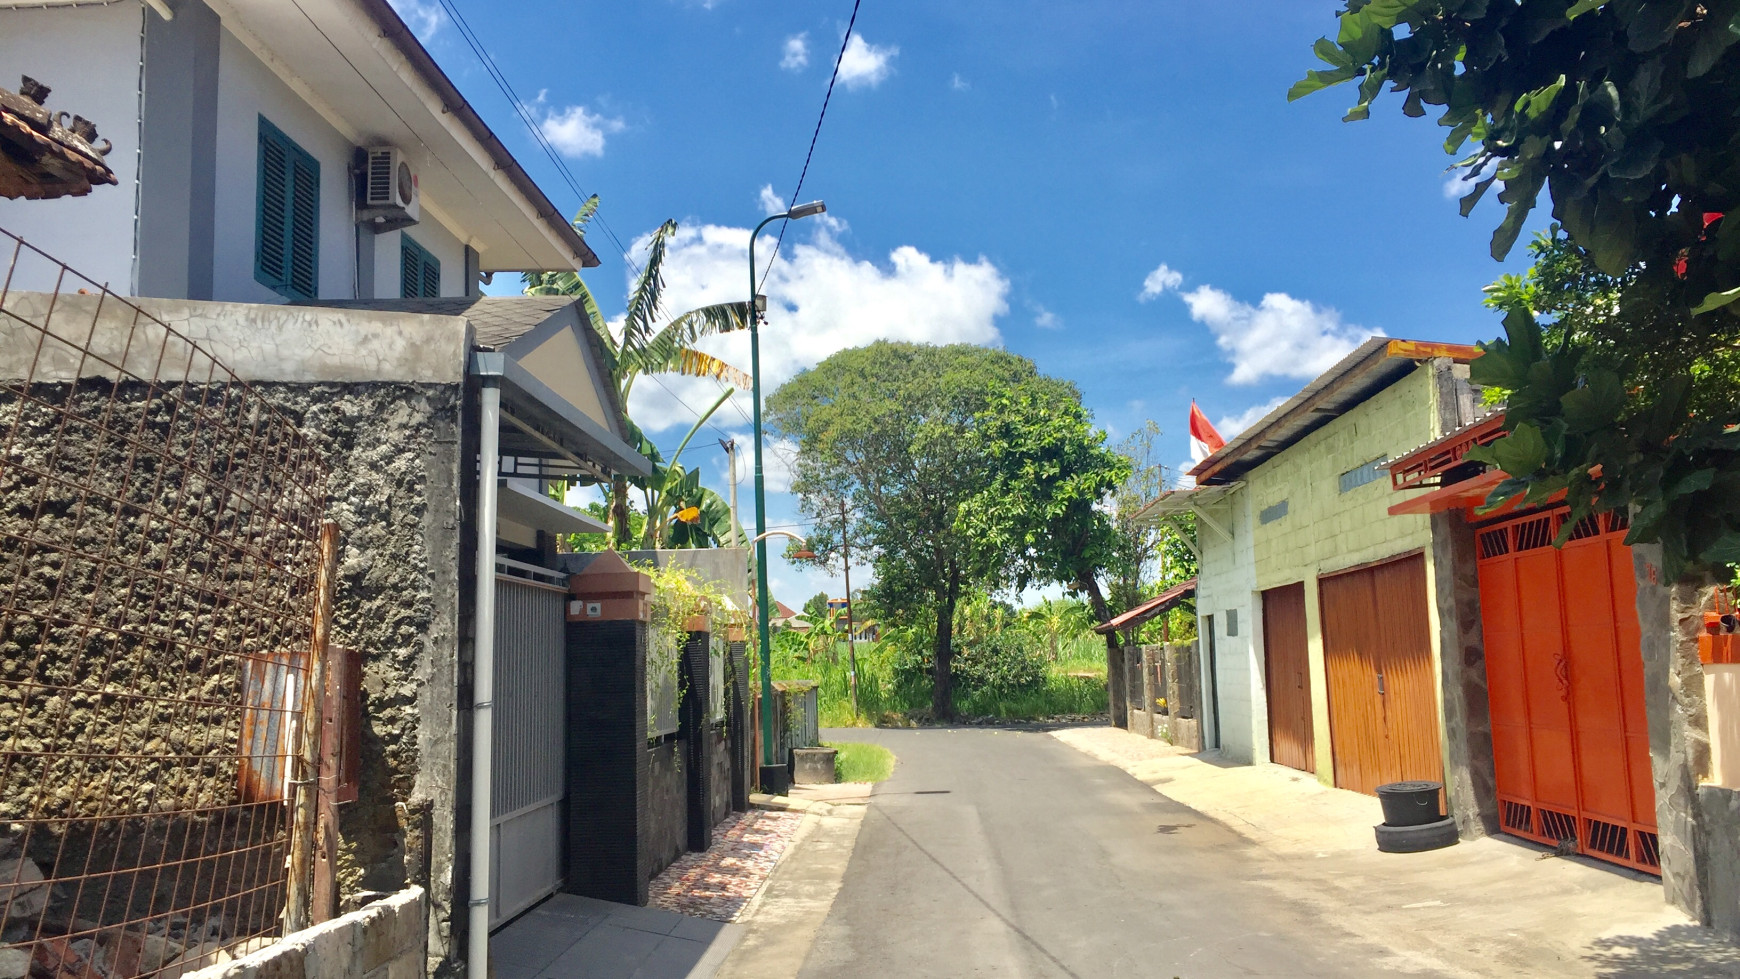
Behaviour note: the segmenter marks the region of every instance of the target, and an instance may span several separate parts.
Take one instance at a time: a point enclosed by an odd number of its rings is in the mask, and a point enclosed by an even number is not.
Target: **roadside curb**
[[[794,798],[789,796],[778,796],[760,793],[753,793],[748,797],[752,808],[770,811],[780,811],[810,813],[823,816],[831,814],[836,806],[827,802]]]

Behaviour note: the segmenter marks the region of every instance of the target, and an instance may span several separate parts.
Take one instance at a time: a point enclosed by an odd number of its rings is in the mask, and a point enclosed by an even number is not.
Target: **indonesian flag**
[[[1225,441],[1192,400],[1189,416],[1189,431],[1191,439],[1191,453],[1193,462],[1200,463],[1210,455],[1225,446]]]

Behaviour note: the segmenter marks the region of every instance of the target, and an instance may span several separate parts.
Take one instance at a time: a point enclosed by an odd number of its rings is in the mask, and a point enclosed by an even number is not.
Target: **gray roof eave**
[[[615,434],[561,397],[510,356],[499,352],[477,352],[472,357],[473,372],[480,376],[500,378],[504,406],[522,420],[538,426],[549,437],[563,444],[577,455],[594,459],[616,472],[627,475],[646,476],[651,474],[653,464]]]

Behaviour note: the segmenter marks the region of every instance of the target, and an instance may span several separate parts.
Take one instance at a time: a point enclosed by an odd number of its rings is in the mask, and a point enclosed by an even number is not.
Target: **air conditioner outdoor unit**
[[[368,225],[378,232],[398,229],[417,224],[420,219],[418,180],[403,153],[395,147],[377,147],[366,150],[357,220]]]

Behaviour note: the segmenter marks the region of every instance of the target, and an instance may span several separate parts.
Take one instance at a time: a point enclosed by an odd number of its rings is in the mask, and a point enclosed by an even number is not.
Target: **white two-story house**
[[[96,123],[119,185],[47,206],[28,200],[0,200],[0,225],[120,294],[162,298],[252,302],[460,297],[477,294],[481,278],[495,272],[575,269],[598,264],[595,255],[448,79],[385,0],[0,0],[0,84],[13,89],[25,75],[51,87],[46,108],[76,112]],[[14,288],[45,288],[47,283],[14,282]]]

